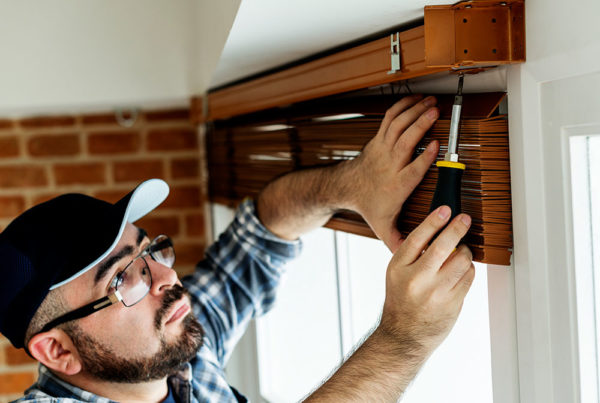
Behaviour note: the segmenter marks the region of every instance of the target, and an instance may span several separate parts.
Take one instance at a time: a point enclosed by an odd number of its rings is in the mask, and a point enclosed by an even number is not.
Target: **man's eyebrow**
[[[100,264],[98,269],[94,278],[94,286],[98,285],[106,275],[115,263],[127,256],[132,254],[135,250],[132,245],[126,245],[119,251],[104,262]],[[136,241],[136,247],[138,247],[146,236],[147,236],[147,232],[142,228],[138,228],[138,235]]]

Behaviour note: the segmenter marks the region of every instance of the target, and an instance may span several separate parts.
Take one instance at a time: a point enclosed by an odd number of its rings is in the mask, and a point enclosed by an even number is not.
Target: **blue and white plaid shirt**
[[[274,303],[276,289],[280,281],[285,263],[298,255],[301,249],[301,241],[285,241],[270,232],[262,225],[256,216],[254,204],[251,200],[246,200],[238,208],[234,220],[218,240],[207,250],[205,259],[198,264],[194,273],[182,279],[182,283],[191,292],[193,311],[205,329],[204,343],[193,360],[184,366],[168,380],[176,399],[180,402],[238,402],[236,394],[224,377],[224,367],[234,347],[245,331],[250,320],[267,312]],[[24,397],[17,402],[50,402],[64,399],[107,403],[111,401],[61,381],[44,366],[40,365],[38,381],[26,391]]]

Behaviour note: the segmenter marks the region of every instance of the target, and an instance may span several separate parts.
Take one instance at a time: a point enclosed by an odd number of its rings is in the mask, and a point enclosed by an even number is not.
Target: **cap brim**
[[[93,261],[76,273],[64,280],[51,286],[50,291],[75,279],[94,267],[109,255],[114,249],[118,243],[124,231],[127,222],[133,223],[153,210],[165,200],[169,193],[169,186],[163,180],[157,179],[150,179],[140,184],[131,192],[116,203],[116,207],[122,206],[124,211],[120,227],[110,247],[103,253]]]

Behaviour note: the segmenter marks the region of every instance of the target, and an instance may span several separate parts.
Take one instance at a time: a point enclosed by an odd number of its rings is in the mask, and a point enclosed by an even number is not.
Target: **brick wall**
[[[16,215],[36,204],[65,192],[82,192],[113,202],[125,195],[138,183],[148,178],[163,178],[170,184],[171,192],[166,201],[156,210],[136,223],[147,230],[150,235],[167,234],[173,238],[176,252],[176,269],[180,275],[188,273],[202,256],[205,245],[204,192],[205,178],[202,141],[195,124],[191,122],[189,109],[168,109],[141,112],[133,126],[127,129],[118,124],[113,113],[33,117],[16,120],[0,119],[0,230],[4,229]],[[21,350],[15,350],[6,339],[0,336],[0,403],[16,397],[35,380],[37,365]]]

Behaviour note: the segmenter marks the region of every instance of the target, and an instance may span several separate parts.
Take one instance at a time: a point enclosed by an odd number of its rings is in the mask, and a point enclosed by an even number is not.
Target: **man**
[[[436,210],[403,241],[394,224],[402,205],[438,154],[438,143],[432,142],[421,156],[410,162],[415,146],[439,115],[433,97],[410,96],[399,101],[388,110],[378,132],[358,158],[334,166],[288,174],[267,185],[255,202],[247,199],[239,208],[231,225],[206,252],[206,259],[198,264],[194,274],[179,281],[172,267],[175,255],[169,238],[163,235],[152,239],[141,229],[131,224],[161,203],[169,191],[163,180],[146,181],[114,205],[81,195],[65,195],[28,210],[12,222],[0,236],[1,271],[3,278],[0,287],[0,330],[17,347],[23,347],[41,363],[39,379],[20,401],[69,398],[81,401],[127,401],[212,402],[245,401],[244,397],[226,383],[223,368],[229,355],[250,320],[271,308],[284,263],[300,251],[299,236],[325,223],[338,209],[351,209],[361,214],[394,254],[387,271],[385,304],[379,325],[361,347],[324,384],[308,397],[307,401],[396,401],[433,350],[439,345],[453,326],[475,274],[468,248],[458,244],[470,226],[470,218],[462,213],[448,224],[450,210],[446,205]]]

